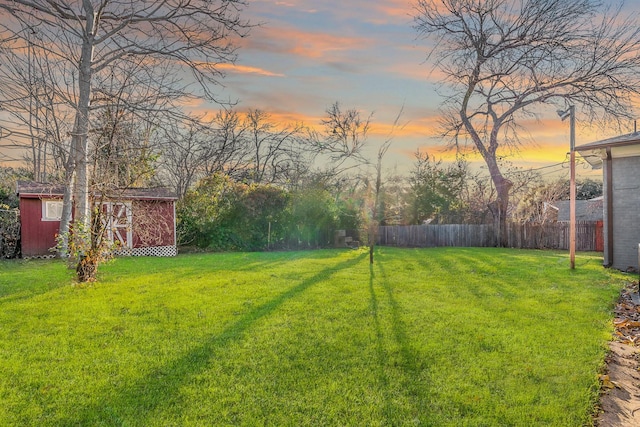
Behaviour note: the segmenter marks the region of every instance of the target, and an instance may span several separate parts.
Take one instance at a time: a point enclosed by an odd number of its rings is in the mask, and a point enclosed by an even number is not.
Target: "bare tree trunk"
[[[489,170],[492,181],[496,189],[497,197],[495,207],[492,211],[495,220],[498,224],[499,232],[498,246],[503,247],[508,246],[507,223],[508,210],[510,195],[509,197],[510,190],[513,185],[511,181],[504,177],[501,172],[495,156],[485,151],[487,154],[484,158]]]
[[[74,160],[74,154],[70,152],[65,165],[65,186],[63,198],[63,203],[60,223],[58,235],[59,235],[59,239],[57,247],[57,253],[60,258],[67,258],[69,254],[68,246],[69,240],[70,225],[72,220],[73,200],[73,187],[75,163]]]
[[[500,247],[508,247],[508,230],[507,223],[509,200],[509,193],[513,183],[500,175],[494,182],[497,192],[497,216],[500,233],[500,238],[498,243]]]
[[[372,215],[371,222],[369,228],[369,258],[370,264],[374,264],[374,252],[376,240],[377,229],[379,225],[378,217],[379,215],[378,209],[379,201],[379,197],[381,185],[381,163],[379,158],[377,169],[377,173],[375,191],[374,205],[372,211]]]
[[[374,203],[372,209],[372,215],[369,230],[369,256],[370,264],[374,264],[374,253],[377,231],[380,223],[379,218],[380,214],[379,210],[380,198],[380,194],[382,186],[382,161],[392,141],[391,137],[388,138],[380,148],[377,155],[375,192]],[[394,126],[394,130],[397,125],[402,112],[401,112],[396,119]]]
[[[75,213],[74,222],[83,223],[88,229],[90,218],[88,194],[89,187],[88,164],[88,138],[92,69],[93,51],[94,47],[93,38],[95,18],[92,3],[88,0],[83,0],[83,6],[87,13],[85,35],[83,42],[79,67],[79,95],[72,140],[73,151],[75,156],[75,172],[74,191]]]

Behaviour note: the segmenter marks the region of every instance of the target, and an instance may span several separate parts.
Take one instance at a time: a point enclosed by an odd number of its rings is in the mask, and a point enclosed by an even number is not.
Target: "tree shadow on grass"
[[[377,371],[378,380],[382,388],[384,403],[383,413],[387,421],[391,423],[392,419],[391,415],[393,411],[392,401],[392,397],[390,389],[390,381],[385,369],[388,364],[389,356],[384,345],[384,334],[383,334],[380,320],[378,299],[374,287],[374,281],[375,275],[374,270],[374,266],[370,264],[369,267],[370,271],[369,286],[371,305],[371,309],[373,320],[373,325],[376,338],[376,352],[378,360],[378,373]]]
[[[335,257],[337,253],[333,250],[319,250],[320,254],[310,251],[283,252],[207,253],[186,254],[174,259],[161,259],[148,261],[148,266],[143,270],[152,275],[162,275],[165,282],[176,280],[184,281],[193,278],[199,279],[211,274],[223,275],[229,272],[237,273],[245,271],[249,272],[262,271],[266,272],[275,271],[281,274],[279,270],[282,265],[300,259],[307,261],[316,259],[320,260]],[[130,273],[140,271],[139,267],[129,259],[125,259],[126,267],[119,269],[106,265],[101,270],[101,282],[116,282],[121,279],[129,277]]]
[[[370,265],[370,275],[369,286],[373,319],[373,324],[377,340],[376,349],[380,365],[378,375],[380,383],[384,389],[384,415],[390,425],[413,423],[417,422],[426,409],[423,402],[429,394],[429,384],[420,383],[420,379],[424,378],[432,363],[418,354],[412,345],[403,317],[403,311],[394,294],[394,290],[387,276],[384,265],[379,255],[377,265],[380,275],[380,279],[375,281],[374,267]],[[399,362],[393,367],[402,371],[404,380],[401,388],[404,392],[407,399],[411,404],[410,414],[404,414],[403,419],[398,419],[398,415],[402,415],[402,410],[394,407],[393,400],[393,392],[389,377],[385,372],[386,368],[390,367],[390,356],[384,346],[384,334],[380,321],[378,297],[375,290],[375,283],[382,287],[384,293],[382,295],[389,307],[390,314],[392,338],[397,343],[399,350]],[[408,415],[412,419],[405,419]]]
[[[232,343],[243,338],[257,322],[271,314],[289,300],[299,296],[312,286],[328,279],[335,273],[358,264],[366,255],[365,253],[319,272],[312,277],[291,288],[270,301],[248,312],[217,335],[168,364],[156,368],[129,387],[113,390],[105,390],[104,395],[92,398],[93,403],[82,408],[66,419],[60,420],[59,425],[145,425],[153,416],[155,410],[174,403],[181,387],[188,384],[192,377],[205,369],[214,355]]]
[[[491,312],[493,321],[499,321],[503,315],[507,315],[505,321],[510,321],[510,312],[507,308],[509,303],[515,303],[527,297],[526,292],[518,288],[520,281],[530,287],[535,281],[535,277],[531,276],[532,272],[522,271],[527,279],[513,279],[498,263],[495,259],[483,252],[475,253],[471,251],[460,249],[455,256],[442,256],[427,258],[418,252],[407,252],[407,258],[413,260],[426,271],[438,271],[451,278],[447,281],[459,300],[464,301],[468,307],[473,307],[480,311]],[[500,262],[506,262],[511,264],[515,262],[508,253],[500,253]],[[534,306],[529,308],[537,310]]]

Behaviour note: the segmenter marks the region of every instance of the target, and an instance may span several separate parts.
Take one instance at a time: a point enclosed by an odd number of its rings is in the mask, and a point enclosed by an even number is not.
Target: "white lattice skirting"
[[[121,256],[149,256],[164,257],[177,256],[177,250],[176,246],[155,246],[153,247],[148,247],[128,249],[123,249],[116,252],[116,255]]]
[[[48,255],[40,255],[26,256],[22,256],[22,259],[53,259],[57,256],[55,254],[52,254]]]

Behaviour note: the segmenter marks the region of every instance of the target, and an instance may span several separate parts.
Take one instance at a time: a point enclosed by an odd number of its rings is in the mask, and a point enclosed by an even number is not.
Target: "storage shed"
[[[603,168],[603,194],[604,198],[603,209],[604,235],[604,265],[609,266],[622,270],[638,270],[638,246],[640,242],[640,133],[633,133],[594,142],[575,147],[579,154],[595,169]]]
[[[175,219],[175,202],[178,198],[166,188],[131,188],[113,191],[108,195],[99,194],[92,198],[95,204],[101,204],[104,215],[105,226],[108,240],[119,243],[118,255],[145,256],[173,256],[177,255]],[[20,181],[16,184],[19,200],[22,256],[26,258],[51,256],[56,245],[56,237],[59,231],[64,190],[64,186],[32,182]]]

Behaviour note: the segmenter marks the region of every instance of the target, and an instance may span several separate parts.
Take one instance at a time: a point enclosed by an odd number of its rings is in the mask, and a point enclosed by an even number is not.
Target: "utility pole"
[[[576,193],[575,170],[575,109],[574,105],[570,105],[568,109],[563,111],[559,109],[557,112],[563,122],[566,118],[570,118],[570,240],[569,244],[570,258],[570,269],[575,269],[575,256],[576,234]]]

